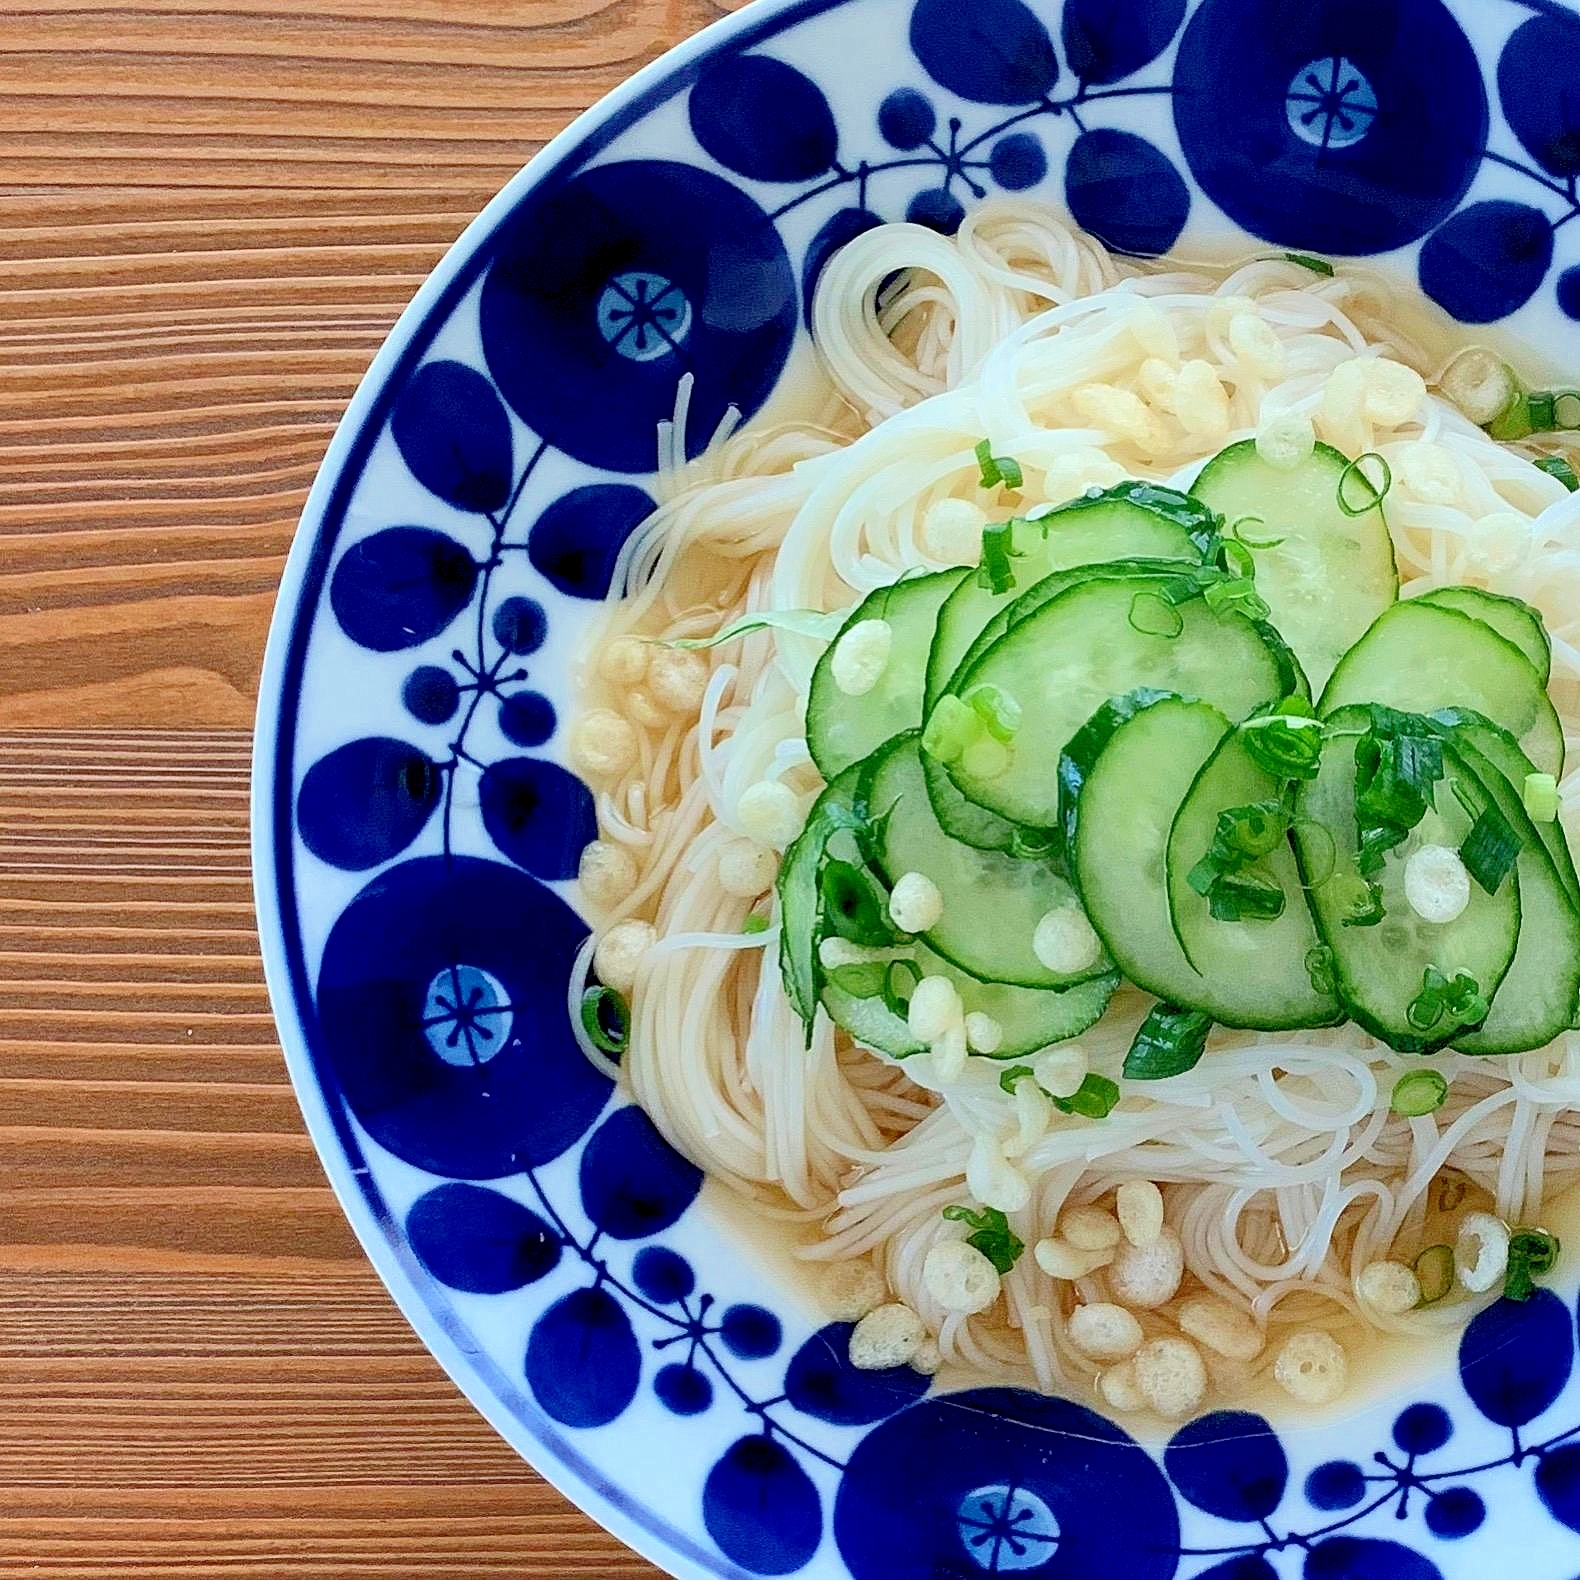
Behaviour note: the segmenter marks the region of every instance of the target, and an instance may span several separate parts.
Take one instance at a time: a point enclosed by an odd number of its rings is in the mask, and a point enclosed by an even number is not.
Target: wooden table
[[[0,978],[0,1578],[432,1580],[653,1574],[531,1474],[476,1415],[420,1347],[358,1252],[303,1133],[277,1047],[258,961],[247,868],[247,745],[274,588],[309,484],[342,409],[401,307],[468,220],[520,164],[585,106],[724,8],[707,0],[179,0],[8,0],[0,26]]]

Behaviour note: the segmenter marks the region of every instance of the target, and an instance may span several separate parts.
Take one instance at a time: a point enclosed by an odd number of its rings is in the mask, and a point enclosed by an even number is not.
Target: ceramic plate
[[[1459,318],[1580,362],[1580,18],[1541,0],[760,0],[637,76],[526,168],[455,245],[400,322],[352,403],[312,493],[284,580],[262,687],[254,805],[258,898],[270,987],[292,1075],[324,1163],[367,1251],[426,1344],[499,1431],[573,1500],[673,1574],[917,1580],[1005,1573],[1065,1579],[1569,1580],[1580,1565],[1580,1406],[1572,1287],[1483,1312],[1438,1370],[1317,1426],[1277,1430],[1250,1413],[1211,1414],[1145,1444],[1084,1405],[1001,1387],[941,1394],[914,1372],[853,1373],[832,1329],[571,1040],[565,1007],[567,970],[586,931],[568,885],[595,821],[590,793],[562,764],[569,657],[628,533],[652,506],[657,431],[684,372],[695,376],[691,433],[708,435],[729,406],[759,412],[804,338],[807,289],[834,248],[877,221],[906,216],[945,229],[994,191],[1041,195],[1121,251],[1291,251],[1372,258]]]

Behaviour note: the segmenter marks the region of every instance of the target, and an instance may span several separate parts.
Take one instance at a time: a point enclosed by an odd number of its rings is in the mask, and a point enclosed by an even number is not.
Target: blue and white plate
[[[261,691],[254,806],[258,900],[270,986],[292,1075],[324,1163],[365,1247],[417,1331],[481,1411],[543,1474],[625,1540],[678,1576],[806,1575],[811,1580],[969,1580],[986,1572],[1076,1580],[1496,1580],[1571,1580],[1580,1560],[1580,1405],[1573,1289],[1489,1309],[1465,1333],[1457,1363],[1323,1425],[1278,1431],[1249,1414],[1212,1414],[1146,1446],[1086,1406],[1005,1388],[940,1395],[915,1373],[854,1374],[843,1341],[706,1198],[700,1177],[576,1050],[565,1014],[567,970],[585,933],[566,886],[595,824],[590,793],[562,765],[568,658],[627,534],[651,507],[657,429],[685,372],[695,376],[691,434],[708,435],[729,406],[760,410],[805,332],[807,291],[833,249],[878,221],[907,216],[945,229],[994,191],[1043,195],[1117,249],[1146,253],[1207,245],[1369,256],[1461,319],[1580,361],[1580,17],[1550,0],[1003,0],[760,0],[632,79],[559,139],[491,204],[425,284],[359,389],[314,488],[285,577]]]

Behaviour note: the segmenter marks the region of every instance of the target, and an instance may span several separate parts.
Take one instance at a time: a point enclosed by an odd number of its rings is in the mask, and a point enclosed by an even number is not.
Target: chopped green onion
[[[977,1212],[959,1205],[944,1207],[942,1214],[945,1219],[965,1223],[973,1227],[974,1231],[965,1241],[987,1257],[1001,1276],[1010,1272],[1024,1251],[1024,1243],[1010,1228],[1005,1214],[999,1209],[986,1207]]]
[[[983,528],[982,537],[982,556],[976,579],[977,585],[997,595],[1001,595],[1014,589],[1017,581],[1010,559],[1020,556],[1014,547],[1013,520]]]
[[[1336,989],[1336,959],[1332,947],[1325,945],[1316,945],[1305,954],[1304,963],[1313,992],[1324,995],[1332,995]]]
[[[1457,777],[1449,781],[1451,790],[1460,806],[1473,822],[1481,813],[1481,804],[1466,789]]]
[[[1447,1019],[1446,1031],[1450,1033],[1459,1028],[1479,1025],[1486,1017],[1490,1007],[1475,978],[1465,971],[1458,971],[1451,980],[1433,965],[1424,968],[1421,991],[1407,1008],[1407,1018],[1411,1026],[1423,1032],[1439,1027]]]
[[[1286,252],[1281,255],[1284,261],[1304,268],[1323,277],[1333,278],[1335,272],[1333,265],[1326,260],[1314,255],[1296,252]]]
[[[1253,581],[1243,577],[1236,578],[1207,586],[1204,591],[1204,600],[1214,615],[1221,619],[1231,613],[1237,613],[1249,620],[1258,621],[1267,619],[1270,612],[1269,606],[1256,590]]]
[[[886,907],[865,872],[851,863],[831,859],[824,864],[819,881],[821,918],[838,936],[868,948],[895,944],[897,936],[886,918]]]
[[[1308,856],[1309,866],[1302,885],[1309,890],[1320,888],[1332,878],[1337,866],[1337,850],[1335,838],[1325,825],[1310,819],[1300,819],[1293,825]]]
[[[1255,573],[1255,562],[1248,545],[1231,536],[1220,545],[1220,555],[1224,569],[1231,577],[1243,579],[1252,579]]]
[[[1120,1092],[1116,1083],[1106,1077],[1089,1073],[1084,1079],[1079,1089],[1069,1098],[1052,1098],[1053,1105],[1063,1112],[1099,1120],[1106,1118],[1120,1100]]]
[[[999,1084],[1002,1090],[1009,1095],[1013,1095],[1018,1082],[1024,1079],[1034,1077],[1035,1072],[1031,1066],[1025,1065],[1016,1065],[1002,1072],[999,1078]]]
[[[984,439],[976,447],[975,453],[980,469],[982,488],[987,489],[1002,485],[1012,490],[1021,489],[1024,481],[1022,469],[1017,461],[1009,457],[998,457],[993,455],[990,440]]]
[[[922,979],[922,972],[913,960],[902,959],[890,962],[885,971],[882,989],[882,997],[886,1008],[899,1019],[904,1020],[908,1017],[910,995]],[[908,973],[911,979],[908,988],[904,982],[904,977]]]
[[[1580,476],[1570,462],[1562,456],[1544,456],[1534,461],[1537,468],[1558,480],[1571,492],[1580,490]]]
[[[755,913],[750,915],[745,919],[742,929],[743,933],[749,935],[755,935],[767,932],[771,924],[769,918],[764,915]]]
[[[1250,536],[1242,530],[1243,524],[1250,523],[1266,526],[1264,518],[1253,514],[1247,514],[1236,518],[1229,526],[1228,530],[1231,540],[1251,551],[1265,551],[1275,549],[1283,545],[1286,540],[1284,536]]]
[[[1356,777],[1355,808],[1358,833],[1358,865],[1363,876],[1370,877],[1380,870],[1386,854],[1401,843],[1432,807],[1435,785],[1445,774],[1442,740],[1413,716],[1375,708],[1372,727],[1357,743],[1355,754]]]
[[[1393,1113],[1406,1117],[1420,1117],[1436,1111],[1446,1100],[1449,1084],[1445,1077],[1437,1070],[1416,1070],[1400,1077],[1394,1086],[1390,1106]]]
[[[1528,1300],[1536,1291],[1535,1279],[1553,1271],[1562,1247],[1558,1238],[1544,1229],[1522,1227],[1514,1230],[1510,1237],[1509,1254],[1503,1293],[1505,1299],[1520,1302]]]
[[[1012,695],[996,685],[982,684],[971,689],[962,699],[980,719],[990,735],[1000,742],[1007,744],[1013,741],[1021,726],[1023,714],[1020,705]]]
[[[1392,488],[1392,473],[1388,463],[1383,456],[1375,452],[1368,452],[1347,465],[1340,477],[1337,489],[1337,502],[1342,512],[1349,516],[1359,516],[1380,506]],[[1375,463],[1375,468],[1379,471],[1380,481],[1374,483],[1365,470],[1365,463]]]
[[[1177,607],[1161,595],[1150,592],[1137,592],[1132,599],[1129,612],[1129,625],[1139,633],[1169,639],[1177,638],[1183,630],[1184,620]]]
[[[1560,801],[1556,779],[1552,774],[1530,773],[1524,777],[1522,788],[1522,803],[1529,817],[1535,822],[1549,823],[1556,820],[1560,809]]]
[[[1317,776],[1324,737],[1324,726],[1315,719],[1293,714],[1287,698],[1273,713],[1247,722],[1242,728],[1242,740],[1247,753],[1256,764],[1275,778],[1309,780]]]
[[[1142,1080],[1165,1079],[1188,1071],[1201,1060],[1213,1021],[1210,1016],[1159,1002],[1149,1013],[1138,1031],[1124,1062],[1122,1073],[1127,1079]]]
[[[845,964],[830,971],[828,979],[831,985],[853,998],[867,999],[879,996],[884,988],[886,968],[882,961]]]
[[[1485,427],[1491,438],[1504,442],[1520,440],[1539,434],[1580,429],[1580,392],[1570,390],[1518,391],[1505,409]]]
[[[661,641],[653,645],[684,650],[704,650],[760,629],[774,629],[827,642],[835,639],[849,618],[850,610],[839,610],[826,613],[812,610],[766,611],[746,615],[730,623],[710,637]]]
[[[1459,850],[1459,856],[1470,876],[1487,894],[1494,894],[1514,867],[1522,846],[1521,837],[1495,806],[1489,804],[1479,815]]]
[[[958,697],[946,694],[935,706],[924,727],[921,744],[923,750],[940,762],[949,763],[957,760],[967,748],[981,738],[984,732],[984,723],[975,711]]]
[[[625,998],[611,987],[594,985],[585,989],[580,1002],[580,1019],[587,1037],[599,1051],[618,1059],[629,1044],[630,1014]]]
[[[1443,1299],[1452,1291],[1455,1281],[1455,1255],[1452,1247],[1444,1243],[1425,1248],[1415,1259],[1413,1267],[1421,1288],[1421,1304],[1426,1305],[1433,1304]]]
[[[1277,920],[1285,911],[1286,899],[1283,889],[1274,881],[1249,872],[1220,875],[1207,894],[1210,915],[1214,920],[1234,922]]]

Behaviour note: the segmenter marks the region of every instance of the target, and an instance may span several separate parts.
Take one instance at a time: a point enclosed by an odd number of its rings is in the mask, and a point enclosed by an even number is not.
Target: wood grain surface
[[[246,850],[248,739],[273,592],[309,484],[338,416],[399,310],[467,221],[540,144],[640,65],[731,7],[702,0],[7,0],[0,26],[0,1579],[452,1580],[654,1574],[528,1472],[441,1375],[366,1266],[322,1177],[285,1078],[259,967]]]

